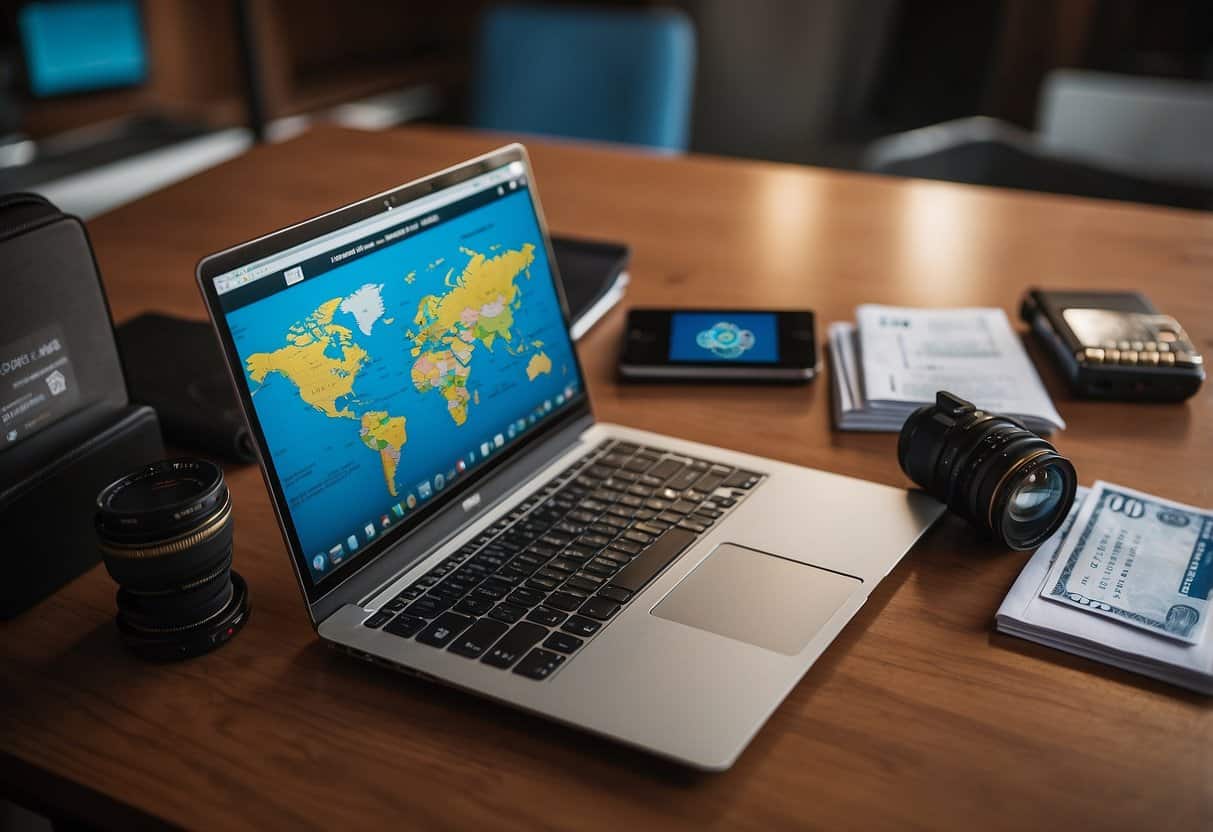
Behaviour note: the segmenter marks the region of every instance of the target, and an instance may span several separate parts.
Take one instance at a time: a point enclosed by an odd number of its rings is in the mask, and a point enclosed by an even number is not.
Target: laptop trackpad
[[[862,583],[858,578],[729,543],[720,545],[673,589],[652,611],[653,615],[787,655],[797,655]]]

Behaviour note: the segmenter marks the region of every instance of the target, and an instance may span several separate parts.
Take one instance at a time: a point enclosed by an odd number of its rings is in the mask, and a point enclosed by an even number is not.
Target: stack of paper
[[[1071,513],[1059,531],[1037,550],[1004,600],[996,616],[996,629],[1006,633],[1213,696],[1213,636],[1209,635],[1210,589],[1213,585],[1213,513],[1098,481],[1090,490],[1081,488]]]
[[[857,308],[857,323],[833,323],[829,329],[835,424],[841,430],[897,431],[916,408],[934,402],[937,391],[947,390],[990,412],[1017,417],[1032,431],[1045,434],[1066,427],[1002,309],[992,308],[928,309],[867,305]]]

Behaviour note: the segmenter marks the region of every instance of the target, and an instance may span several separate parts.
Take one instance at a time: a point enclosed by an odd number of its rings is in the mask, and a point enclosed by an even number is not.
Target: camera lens
[[[1052,445],[1011,418],[978,410],[974,405],[947,392],[939,392],[935,404],[917,409],[906,421],[899,436],[898,457],[903,471],[927,492],[1003,544],[1017,550],[1033,549],[1050,536],[1062,523],[1074,499],[1077,483],[1075,468]]]
[[[231,498],[220,467],[206,460],[178,459],[150,464],[112,483],[99,494],[95,526],[107,570],[120,587],[117,596],[119,630],[128,646],[147,659],[171,659],[200,654],[226,641],[242,626],[248,614],[247,593],[244,582],[231,570],[233,531]]]

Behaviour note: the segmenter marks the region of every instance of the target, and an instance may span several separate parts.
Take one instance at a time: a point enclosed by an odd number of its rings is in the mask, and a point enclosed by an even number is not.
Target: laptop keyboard
[[[572,464],[490,528],[425,574],[362,623],[371,627],[538,681],[548,678],[595,636],[653,579],[745,497],[763,479],[761,474],[632,443],[607,440]]]

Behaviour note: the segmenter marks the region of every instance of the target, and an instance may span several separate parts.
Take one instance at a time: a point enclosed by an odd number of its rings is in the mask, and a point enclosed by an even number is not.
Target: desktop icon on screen
[[[404,516],[404,508],[399,502],[392,507],[393,514],[398,518]]]
[[[434,489],[437,491],[441,491],[444,487],[446,483],[446,479],[442,473],[439,473],[434,476],[433,481]]]
[[[490,442],[483,442],[480,447],[481,453],[482,458],[489,456],[491,449]]]
[[[407,507],[411,510],[415,508],[417,504],[417,498],[413,493],[409,493],[406,498],[406,503]]]
[[[337,544],[330,549],[328,555],[329,555],[329,559],[333,564],[337,564],[343,559],[344,551],[341,544]]]
[[[326,563],[325,557],[323,553],[314,556],[312,563],[313,569],[318,572],[324,570]]]
[[[432,494],[430,482],[428,481],[423,481],[417,485],[417,491],[420,499],[424,500],[429,498]]]
[[[505,440],[503,434],[498,433],[494,437],[493,444],[494,442],[494,447],[499,448],[503,446]]]
[[[358,549],[359,545],[356,535],[350,535],[347,539],[346,543],[348,550],[352,553]]]
[[[366,537],[368,541],[374,537],[375,533],[375,528],[373,523],[368,523],[364,529]]]
[[[516,426],[512,423],[507,426],[507,430],[506,432],[509,439],[515,438],[516,434]]]

